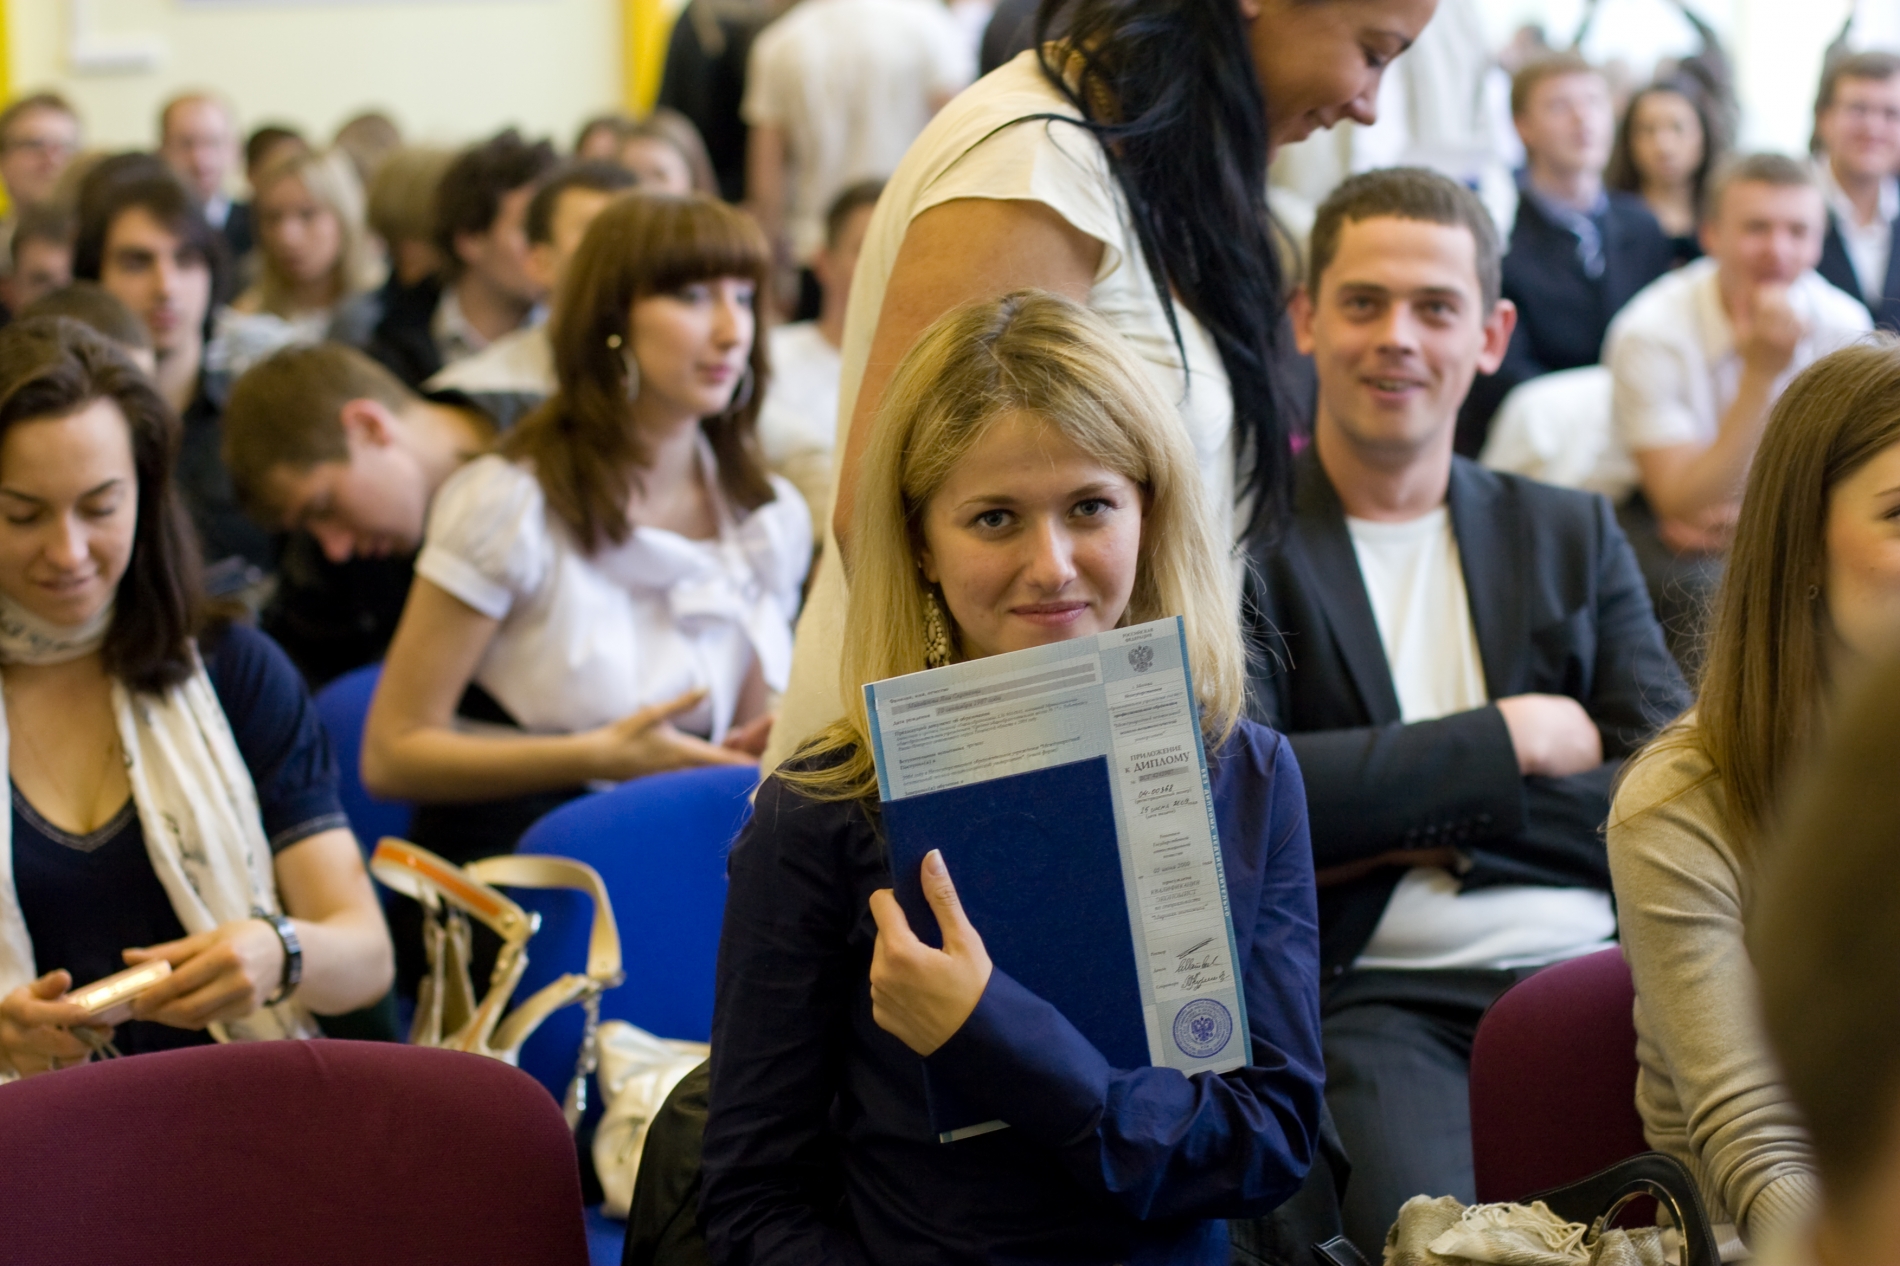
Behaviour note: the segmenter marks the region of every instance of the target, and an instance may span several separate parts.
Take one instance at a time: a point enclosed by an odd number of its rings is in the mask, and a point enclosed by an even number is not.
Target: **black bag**
[[[709,1063],[703,1062],[674,1085],[649,1127],[635,1181],[623,1255],[623,1266],[711,1266],[698,1214],[701,1178],[702,1141],[708,1115]]]

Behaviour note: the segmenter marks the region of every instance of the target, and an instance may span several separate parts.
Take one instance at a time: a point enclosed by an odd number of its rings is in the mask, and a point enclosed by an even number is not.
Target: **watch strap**
[[[266,922],[279,938],[284,950],[283,968],[278,987],[266,1001],[266,1005],[275,1005],[287,999],[300,983],[303,963],[301,942],[294,925],[281,913],[265,910],[260,907],[252,910],[253,917]]]

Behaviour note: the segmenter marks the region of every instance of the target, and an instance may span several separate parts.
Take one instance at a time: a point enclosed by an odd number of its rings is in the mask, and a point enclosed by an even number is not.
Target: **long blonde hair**
[[[1627,767],[1680,750],[1705,753],[1721,786],[1733,850],[1750,865],[1788,773],[1814,747],[1828,687],[1827,524],[1833,491],[1879,452],[1900,441],[1900,344],[1886,338],[1837,351],[1810,366],[1794,379],[1772,410],[1751,469],[1719,596],[1695,710],[1655,739]],[[1645,803],[1619,820],[1659,807]]]
[[[332,276],[335,305],[374,287],[380,282],[381,265],[366,229],[364,193],[349,155],[335,149],[322,153],[301,148],[268,164],[255,183],[258,201],[269,187],[292,177],[301,181],[312,198],[336,217],[339,225],[339,252]],[[245,306],[284,317],[300,315],[294,308],[295,284],[276,269],[269,252],[260,241],[257,251],[258,272]]]
[[[841,670],[843,717],[805,743],[782,778],[809,796],[828,800],[874,798],[878,792],[862,685],[924,669],[926,586],[915,555],[924,507],[999,417],[1020,411],[1034,415],[1102,465],[1141,487],[1146,501],[1134,585],[1122,623],[1133,624],[1174,615],[1183,617],[1188,651],[1210,749],[1224,740],[1237,722],[1244,698],[1245,674],[1229,548],[1213,528],[1196,459],[1178,414],[1118,333],[1083,306],[1046,292],[1028,290],[951,311],[927,329],[900,364],[877,413],[856,491],[849,597]]]

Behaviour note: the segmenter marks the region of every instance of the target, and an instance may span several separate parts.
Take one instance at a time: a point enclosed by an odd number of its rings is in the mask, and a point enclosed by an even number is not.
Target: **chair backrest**
[[[567,804],[533,824],[516,851],[569,857],[591,864],[604,878],[618,924],[626,982],[601,996],[601,1018],[622,1019],[659,1036],[704,1041],[710,1034],[715,964],[726,893],[726,862],[729,846],[750,813],[749,795],[759,774],[752,766],[712,766],[644,777]],[[591,913],[587,899],[577,892],[510,889],[510,895],[542,916],[542,926],[528,946],[530,964],[515,996],[522,997],[585,960]],[[520,1065],[560,1097],[571,1079],[584,1023],[580,1008],[570,1007],[550,1017],[522,1048]]]
[[[369,852],[384,835],[407,839],[414,807],[407,802],[374,800],[362,785],[360,770],[363,732],[369,706],[381,674],[380,663],[354,670],[328,683],[316,693],[315,703],[322,723],[333,745],[339,769],[339,798],[353,830],[364,849]]]
[[[0,1137],[6,1140],[0,1183],[8,1261],[135,1261],[151,1266],[328,1263],[535,1263],[541,1266],[583,1266],[588,1261],[574,1144],[555,1105],[529,1078],[497,1061],[453,1052],[373,1042],[285,1041],[198,1047],[99,1063],[0,1086]]]
[[[1611,948],[1547,968],[1503,993],[1482,1018],[1473,1045],[1470,1070],[1470,1101],[1477,1198],[1482,1202],[1507,1201],[1572,1182],[1648,1149],[1634,1097],[1637,1072],[1633,982],[1619,947]]]

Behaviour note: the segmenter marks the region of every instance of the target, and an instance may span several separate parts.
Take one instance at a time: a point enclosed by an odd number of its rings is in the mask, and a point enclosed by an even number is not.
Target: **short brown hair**
[[[834,198],[827,209],[825,219],[825,243],[828,249],[836,247],[851,216],[862,208],[875,207],[885,187],[885,180],[873,178],[857,182],[841,190]]]
[[[1890,1145],[1900,1093],[1900,920],[1893,915],[1900,896],[1900,780],[1893,777],[1893,754],[1900,742],[1900,663],[1889,664],[1848,699],[1822,757],[1799,783],[1771,850],[1767,875],[1754,887],[1760,896],[1746,931],[1749,955],[1759,979],[1762,1014],[1788,1092],[1806,1120],[1817,1167],[1831,1206],[1851,1205],[1860,1198]]]
[[[1535,57],[1520,68],[1512,78],[1510,94],[1510,107],[1513,119],[1520,118],[1527,112],[1534,90],[1546,80],[1574,75],[1588,75],[1603,79],[1603,71],[1575,51],[1561,51]]]
[[[61,317],[77,320],[122,347],[150,351],[153,345],[149,327],[115,295],[94,281],[76,281],[35,301],[18,314],[21,319]]]
[[[636,186],[638,182],[633,173],[616,163],[603,160],[573,161],[556,169],[538,188],[526,211],[525,230],[529,243],[545,245],[552,242],[553,224],[562,197],[571,190],[584,190],[599,193],[616,194]]]
[[[1495,307],[1501,295],[1501,247],[1496,225],[1474,193],[1452,179],[1425,168],[1399,167],[1371,171],[1350,178],[1337,187],[1317,211],[1309,239],[1306,288],[1316,296],[1325,269],[1333,262],[1345,224],[1380,218],[1395,218],[1467,229],[1472,237],[1479,290],[1487,313]]]
[[[464,149],[447,167],[436,190],[434,240],[450,281],[459,276],[464,269],[455,247],[456,239],[464,234],[479,235],[488,232],[495,224],[505,195],[541,181],[558,161],[551,146],[546,141],[528,142],[512,127],[483,142]]]
[[[1900,74],[1900,55],[1884,51],[1872,50],[1852,53],[1829,60],[1822,71],[1814,107],[1815,131],[1811,140],[1811,150],[1819,153],[1820,143],[1818,128],[1821,115],[1832,106],[1841,82],[1848,79],[1886,81]]]
[[[19,212],[10,244],[10,256],[17,266],[22,245],[35,241],[49,242],[72,248],[76,235],[76,219],[72,207],[56,202],[22,208]]]
[[[0,149],[5,149],[12,126],[26,114],[41,110],[48,110],[62,113],[78,121],[78,115],[73,106],[60,94],[49,91],[41,91],[13,100],[0,114]]]
[[[385,157],[368,187],[366,217],[370,229],[392,248],[400,242],[434,242],[435,191],[455,155],[452,150],[424,147],[403,147]]]
[[[356,349],[337,343],[283,349],[252,367],[233,384],[222,418],[224,459],[242,503],[265,518],[275,517],[279,508],[270,501],[269,474],[281,465],[299,473],[323,462],[347,460],[348,451],[340,416],[346,402],[371,398],[392,410],[402,410],[420,398],[382,365]]]
[[[1780,188],[1804,187],[1818,189],[1818,185],[1812,166],[1787,155],[1769,152],[1756,152],[1732,158],[1719,166],[1709,181],[1702,210],[1702,221],[1713,222],[1719,216],[1727,191],[1736,184],[1757,183]]]
[[[736,275],[754,283],[755,330],[748,365],[750,396],[729,412],[702,419],[700,425],[714,453],[722,492],[736,507],[750,512],[775,498],[756,443],[757,415],[770,378],[763,313],[769,310],[770,249],[756,222],[734,207],[706,195],[669,196],[636,191],[616,200],[595,219],[573,260],[549,323],[557,392],[503,439],[503,453],[532,467],[551,509],[569,528],[586,552],[625,542],[632,530],[626,514],[630,487],[649,460],[646,447],[629,423],[629,314],[637,299],[666,294],[694,282]]]

